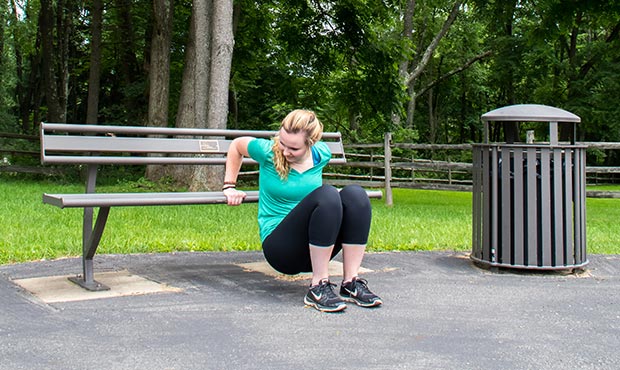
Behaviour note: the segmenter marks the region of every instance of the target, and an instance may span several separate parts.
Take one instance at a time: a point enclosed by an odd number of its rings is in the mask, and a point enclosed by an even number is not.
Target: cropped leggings
[[[264,241],[262,246],[265,258],[270,265],[279,272],[286,274],[293,274],[312,271],[309,246],[325,247],[334,246],[331,259],[342,249],[342,244],[352,244],[365,245],[368,241],[371,219],[371,205],[365,190],[356,185],[345,186],[341,191],[330,185],[323,185],[309,194],[290,212]]]

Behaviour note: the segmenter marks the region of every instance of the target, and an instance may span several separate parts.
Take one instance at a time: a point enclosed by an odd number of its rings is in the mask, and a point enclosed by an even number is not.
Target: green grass
[[[390,207],[386,206],[383,200],[373,200],[373,221],[370,238],[370,248],[377,250],[466,250],[471,248],[471,226],[472,222],[471,193],[440,191],[401,189],[393,189],[394,206]]]
[[[150,207],[117,207],[112,209],[98,253],[149,253],[183,251],[210,251],[261,250],[256,221],[257,204],[249,204],[238,207],[222,205]],[[38,181],[0,177],[0,264],[76,256],[81,255],[81,209],[61,209],[41,203],[42,193],[79,193],[83,191],[83,185],[61,184],[50,181]],[[373,200],[373,220],[369,245],[370,251],[405,250],[455,250],[466,251],[471,249],[471,193],[461,192],[394,189],[394,206],[387,207],[382,200]],[[589,253],[620,254],[620,229],[615,225],[620,216],[620,199],[587,199],[587,247]],[[144,183],[129,183],[101,186],[99,191],[137,191],[144,188]]]

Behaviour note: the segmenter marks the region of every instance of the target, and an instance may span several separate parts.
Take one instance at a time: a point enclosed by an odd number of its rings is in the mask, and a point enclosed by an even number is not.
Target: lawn
[[[257,204],[249,204],[238,207],[219,205],[153,207],[113,207],[98,253],[141,253],[154,252],[260,250],[256,217]],[[83,185],[66,184],[45,180],[26,180],[3,176],[0,179],[0,264],[76,256],[81,255],[81,209],[61,209],[41,203],[42,192],[54,193],[83,192]],[[370,251],[405,250],[452,250],[467,251],[471,249],[471,194],[466,192],[394,189],[394,206],[387,207],[382,200],[373,200],[373,221],[369,245]],[[620,254],[620,229],[615,225],[620,216],[620,199],[587,199],[587,253],[608,254]],[[120,184],[101,186],[99,191],[137,191],[145,186],[140,182],[124,182]]]

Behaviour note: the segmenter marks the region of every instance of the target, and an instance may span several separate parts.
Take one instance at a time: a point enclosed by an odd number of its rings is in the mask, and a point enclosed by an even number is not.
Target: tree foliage
[[[480,114],[504,105],[536,102],[566,109],[582,117],[578,140],[620,141],[620,106],[615,101],[620,92],[620,4],[614,1],[540,0],[481,1],[430,0],[277,0],[263,1],[235,0],[234,5],[234,45],[228,92],[228,128],[269,129],[292,108],[302,107],[316,110],[329,130],[341,130],[349,141],[381,141],[384,132],[392,129],[421,142],[464,142],[480,140]],[[5,0],[0,2],[1,36],[0,129],[7,131],[33,132],[40,120],[86,121],[89,74],[91,70],[91,2],[72,0]],[[149,78],[154,18],[152,0],[102,0],[99,106],[97,122],[139,125],[148,124]],[[176,0],[174,4],[170,58],[168,126],[176,125],[188,48],[192,0]]]

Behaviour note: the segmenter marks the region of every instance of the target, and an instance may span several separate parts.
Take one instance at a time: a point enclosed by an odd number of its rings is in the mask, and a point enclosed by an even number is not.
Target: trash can
[[[473,209],[472,250],[471,259],[484,267],[504,267],[522,269],[551,270],[573,269],[585,266],[588,262],[586,252],[585,173],[585,145],[575,145],[576,124],[581,121],[580,117],[561,109],[543,105],[525,104],[508,106],[491,111],[481,116],[484,127],[484,143],[473,144]],[[526,142],[520,142],[518,132],[524,123],[540,126],[539,122],[549,122],[548,142],[531,142],[531,134]],[[506,142],[489,142],[489,125],[495,121],[495,128],[499,129],[499,123],[503,123]],[[572,127],[570,142],[558,142],[558,123]]]

